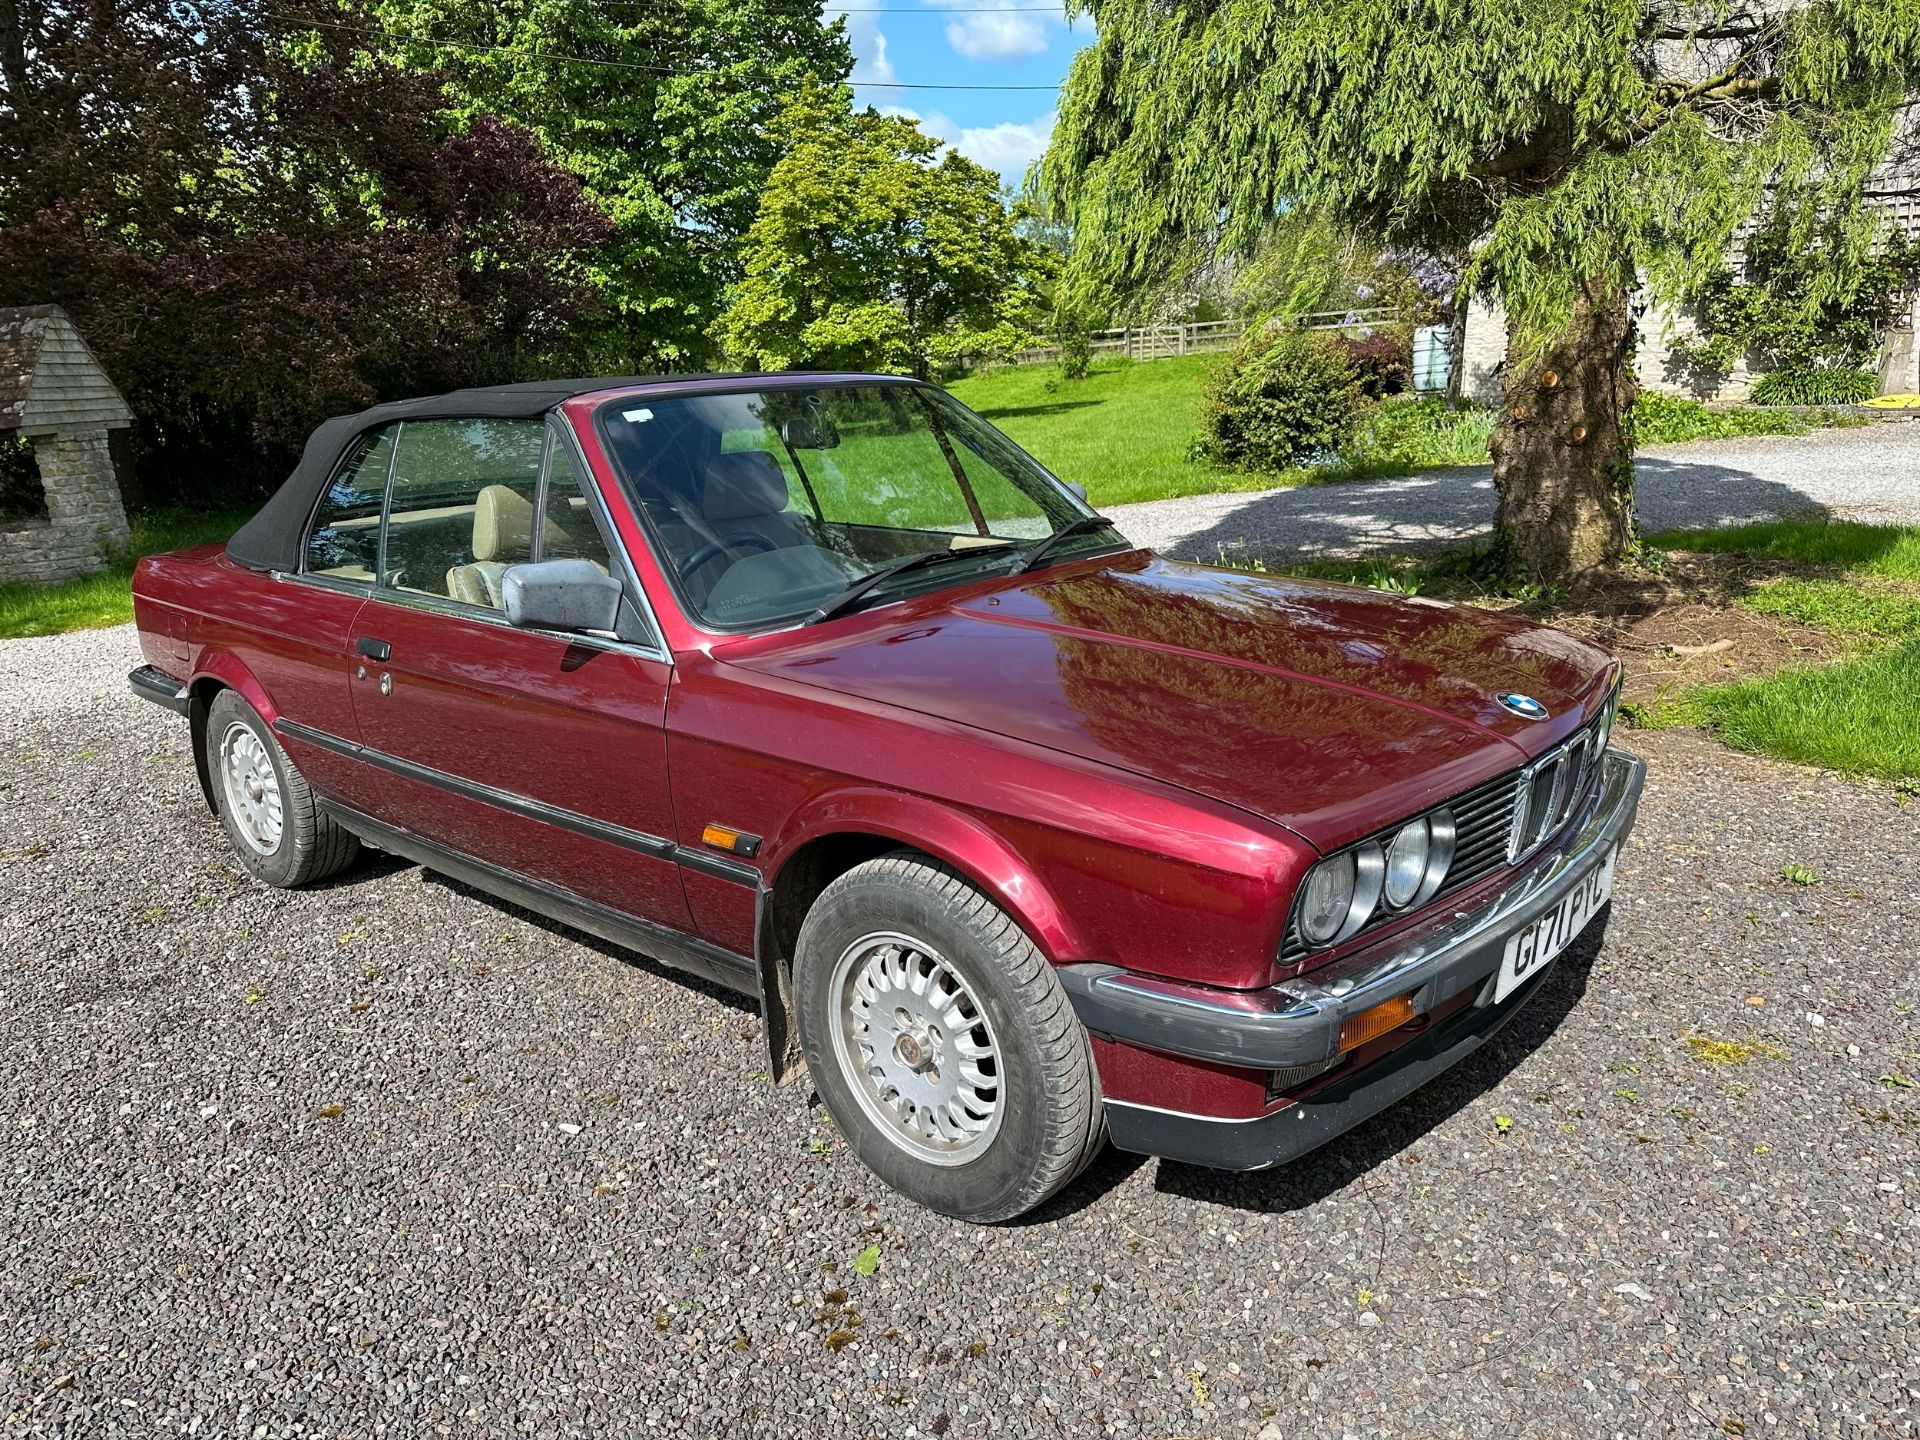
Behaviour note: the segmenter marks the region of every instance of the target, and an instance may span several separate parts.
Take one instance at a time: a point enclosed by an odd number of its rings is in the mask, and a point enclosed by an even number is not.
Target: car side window
[[[319,502],[309,534],[303,572],[347,581],[374,582],[377,566],[381,514],[393,452],[397,427],[389,426],[357,438]]]
[[[382,586],[399,591],[447,599],[496,611],[502,610],[501,578],[510,566],[533,559],[533,539],[544,433],[540,420],[472,418],[406,422],[400,429],[385,527]]]
[[[550,445],[544,517],[546,522],[541,526],[539,560],[578,558],[590,560],[605,572],[614,573],[609,551],[587,499],[574,451],[561,435],[555,434]]]

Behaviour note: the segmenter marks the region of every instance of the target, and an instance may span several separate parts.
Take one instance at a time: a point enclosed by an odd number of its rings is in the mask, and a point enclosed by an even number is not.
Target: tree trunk
[[[1504,404],[1491,441],[1494,483],[1499,499],[1496,528],[1522,578],[1545,584],[1571,582],[1622,559],[1632,544],[1632,451],[1628,418],[1637,389],[1631,369],[1633,326],[1627,287],[1615,279],[1586,284],[1567,327],[1533,362],[1515,366],[1511,334],[1508,365],[1503,374]]]
[[[1465,348],[1470,297],[1464,286],[1457,288],[1450,308],[1448,343],[1449,369],[1444,402],[1450,407],[1457,408],[1461,405],[1464,391],[1466,353]]]

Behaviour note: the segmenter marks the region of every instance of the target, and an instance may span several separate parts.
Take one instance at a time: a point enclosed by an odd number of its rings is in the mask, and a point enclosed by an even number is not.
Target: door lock
[[[392,688],[392,681],[391,674],[387,672],[382,672],[379,678],[379,689],[383,696],[390,695]]]

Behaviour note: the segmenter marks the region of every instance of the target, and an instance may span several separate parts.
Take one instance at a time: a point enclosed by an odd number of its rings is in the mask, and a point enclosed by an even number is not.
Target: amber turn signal
[[[729,851],[736,851],[740,848],[743,837],[740,832],[715,824],[708,824],[703,829],[702,840],[706,845]]]
[[[1338,1048],[1341,1053],[1354,1049],[1409,1022],[1413,1017],[1413,1003],[1411,993],[1383,1002],[1353,1016],[1344,1021],[1341,1028]]]

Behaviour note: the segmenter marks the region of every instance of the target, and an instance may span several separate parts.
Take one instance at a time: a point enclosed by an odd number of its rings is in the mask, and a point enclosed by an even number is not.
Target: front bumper
[[[1259,1070],[1317,1067],[1337,1058],[1343,1021],[1410,991],[1416,1020],[1472,989],[1486,1002],[1508,938],[1556,906],[1631,831],[1644,781],[1644,762],[1610,750],[1593,792],[1559,838],[1534,855],[1495,897],[1402,940],[1263,990],[1235,991],[1164,980],[1094,963],[1064,967],[1058,972],[1084,1026],[1097,1036],[1179,1056]],[[1109,1130],[1118,1146],[1233,1168],[1254,1168],[1290,1159],[1383,1108],[1484,1043],[1535,988],[1531,982],[1498,1006],[1479,1002],[1300,1103],[1249,1120],[1190,1115],[1119,1101],[1109,1102]],[[1245,1132],[1227,1144],[1224,1131]],[[1196,1129],[1220,1134],[1175,1135]]]

